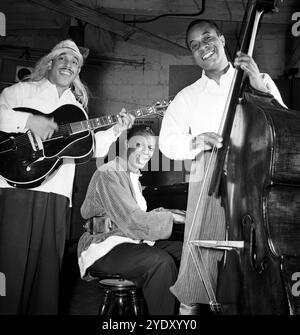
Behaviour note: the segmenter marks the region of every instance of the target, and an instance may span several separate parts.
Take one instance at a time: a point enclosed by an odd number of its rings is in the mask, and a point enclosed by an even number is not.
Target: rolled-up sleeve
[[[95,149],[94,156],[97,157],[103,157],[107,154],[112,143],[116,141],[118,137],[114,135],[113,127],[110,128],[104,131],[98,131],[95,135]]]
[[[166,157],[177,160],[192,159],[201,151],[198,148],[197,150],[193,149],[191,144],[193,136],[190,134],[188,120],[187,112],[187,107],[184,101],[183,96],[179,93],[172,102],[168,108],[162,122],[161,128],[159,136],[159,147],[161,151]]]
[[[287,108],[287,107],[283,101],[280,93],[276,85],[269,75],[265,73],[263,75],[262,73],[263,80],[270,94],[272,94],[277,101],[283,106]]]

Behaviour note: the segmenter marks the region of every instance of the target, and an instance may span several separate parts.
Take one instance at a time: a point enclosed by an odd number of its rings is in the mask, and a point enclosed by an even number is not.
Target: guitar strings
[[[102,127],[106,126],[111,125],[118,122],[118,115],[105,115],[93,119],[89,119],[78,121],[66,124],[59,125],[59,129],[55,131],[52,137],[48,139],[42,140],[42,142],[46,142],[57,139],[61,137],[66,138],[73,134],[88,130]],[[156,105],[141,107],[140,109],[128,111],[128,113],[134,114],[137,117],[139,117],[157,113],[158,115],[160,109],[165,110],[169,103],[165,102],[162,105],[159,101]],[[15,145],[19,147],[31,146],[30,140],[27,133],[17,135],[10,138],[4,141],[14,140]],[[77,127],[77,130],[73,130]]]

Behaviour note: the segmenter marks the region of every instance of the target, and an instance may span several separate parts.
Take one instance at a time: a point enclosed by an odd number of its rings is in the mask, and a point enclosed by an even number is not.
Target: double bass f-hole
[[[265,269],[265,261],[263,260],[259,262],[257,254],[256,232],[255,228],[254,221],[251,215],[247,214],[243,216],[242,220],[244,231],[247,235],[247,233],[250,229],[249,244],[249,252],[250,262],[252,267],[259,275],[262,274]],[[249,239],[246,237],[245,235],[245,239]]]

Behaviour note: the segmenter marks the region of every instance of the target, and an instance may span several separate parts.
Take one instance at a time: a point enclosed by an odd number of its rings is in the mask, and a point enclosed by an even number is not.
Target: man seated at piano
[[[78,246],[79,265],[82,278],[91,270],[114,274],[119,274],[141,286],[150,315],[170,315],[175,314],[175,297],[169,290],[176,280],[181,256],[182,242],[168,240],[172,232],[174,223],[184,223],[184,216],[170,210],[159,208],[147,212],[147,203],[142,194],[139,178],[141,174],[140,170],[146,165],[153,155],[156,143],[155,135],[149,127],[141,126],[135,126],[127,132],[127,136],[124,142],[124,153],[100,167],[93,175],[89,184],[86,196],[81,208],[82,217],[87,220],[93,220],[92,229],[81,236]]]

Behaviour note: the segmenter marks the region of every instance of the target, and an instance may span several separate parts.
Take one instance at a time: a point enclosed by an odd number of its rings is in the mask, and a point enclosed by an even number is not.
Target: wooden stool
[[[99,285],[104,291],[104,299],[102,304],[99,309],[99,315],[143,315],[143,303],[139,298],[136,285],[133,282],[120,277],[121,278],[113,278],[103,279],[99,281]]]
[[[135,315],[142,315],[147,314],[147,310],[142,293],[139,293],[138,287],[131,281],[125,279],[119,274],[112,274],[91,269],[88,271],[88,275],[95,279],[99,279],[99,286],[104,292],[104,297],[103,301],[99,307],[98,315],[124,315],[128,314]]]

